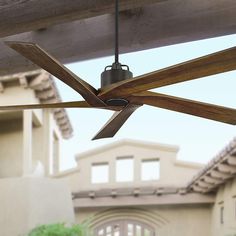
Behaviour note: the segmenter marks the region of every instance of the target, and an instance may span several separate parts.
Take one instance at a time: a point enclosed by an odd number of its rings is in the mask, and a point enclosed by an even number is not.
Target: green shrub
[[[91,236],[87,227],[85,226],[87,225],[74,225],[70,227],[68,227],[64,224],[51,224],[47,225],[42,225],[32,230],[27,236]]]

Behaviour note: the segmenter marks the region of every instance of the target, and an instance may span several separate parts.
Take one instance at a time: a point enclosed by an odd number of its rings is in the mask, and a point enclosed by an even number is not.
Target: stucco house
[[[45,177],[58,172],[59,168],[59,150],[61,138],[69,138],[72,134],[73,130],[66,111],[62,109],[53,110],[49,110],[1,111],[0,116],[0,193],[0,236],[14,236],[25,235],[29,230],[37,225],[53,222],[74,222],[74,217],[69,187],[61,181],[52,180]],[[40,70],[26,73],[23,73],[0,77],[0,105],[7,104],[14,104],[14,105],[27,103],[32,104],[60,101],[60,97],[51,75]],[[57,196],[57,202],[53,201]]]
[[[91,219],[91,227],[95,229],[96,235],[104,236],[111,235],[143,235],[147,236],[160,235],[215,235],[236,235],[236,138],[205,166],[194,163],[177,160],[178,147],[162,144],[128,140],[123,140],[77,155],[77,168],[59,174],[54,177],[67,179],[72,191],[74,209],[77,222],[82,222],[87,219]]]
[[[236,235],[236,138],[232,141],[215,157],[206,166],[177,159],[179,147],[172,145],[133,140],[122,140],[79,154],[76,157],[77,167],[63,172],[59,172],[59,150],[61,138],[69,138],[72,133],[72,127],[66,111],[62,109],[55,110],[35,110],[7,112],[0,112],[0,177],[0,235],[9,236],[23,235],[30,229],[40,224],[66,221],[78,223],[88,221],[96,236],[190,236],[215,236]],[[42,103],[50,101],[59,101],[60,97],[54,82],[50,75],[42,71],[35,71],[11,76],[0,77],[0,104],[22,104],[26,101],[32,103]]]

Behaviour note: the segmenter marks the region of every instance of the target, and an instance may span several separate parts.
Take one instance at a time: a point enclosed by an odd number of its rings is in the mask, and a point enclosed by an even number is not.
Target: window
[[[222,205],[220,208],[220,223],[223,224],[224,224],[224,208]]]
[[[102,183],[107,183],[109,180],[109,168],[108,163],[95,163],[97,164],[92,164],[91,173],[91,181],[93,184]]]
[[[116,181],[119,182],[128,182],[133,181],[134,172],[133,167],[133,158],[131,157],[118,157],[116,161]]]
[[[144,181],[158,180],[160,177],[160,163],[158,159],[153,159],[151,160],[143,160],[142,163],[141,170],[142,172],[141,179]]]
[[[154,229],[148,225],[145,225],[147,224],[141,222],[128,219],[123,219],[125,220],[121,220],[108,222],[102,225],[97,227],[95,230],[95,235],[98,236],[154,236],[155,234]]]

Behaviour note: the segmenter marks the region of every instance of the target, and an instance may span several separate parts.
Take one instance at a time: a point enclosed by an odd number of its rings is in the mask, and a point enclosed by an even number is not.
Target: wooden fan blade
[[[0,106],[0,110],[18,110],[35,109],[53,108],[91,108],[91,106],[85,101],[77,101],[73,102],[61,102],[57,103],[43,104],[38,104],[20,105],[14,105],[4,106]]]
[[[106,88],[103,88],[99,94],[100,99],[108,99],[112,94],[112,98],[117,97],[127,96],[131,94],[152,89],[168,85],[170,85],[199,78],[216,74],[231,71],[236,69],[236,47],[231,48],[202,57],[182,63],[146,74],[140,76],[135,78],[119,82],[112,85]]]
[[[0,106],[0,111],[9,110],[21,110],[32,109],[36,109],[59,108],[91,108],[106,109],[115,111],[119,111],[124,107],[120,106],[108,106],[102,107],[104,106],[98,107],[93,107],[90,105],[85,101],[76,101],[72,102],[64,102],[45,104],[38,104],[20,105],[16,105]]]
[[[101,129],[93,138],[92,140],[96,140],[97,139],[113,137],[118,131],[126,121],[132,114],[136,109],[140,107],[140,105],[138,105],[128,104],[125,108],[118,112],[115,112],[111,118],[108,121]]]
[[[85,101],[75,101],[73,102],[63,102],[46,104],[38,104],[20,105],[13,105],[1,106],[0,104],[0,111],[9,110],[18,110],[37,109],[45,109],[50,108],[54,109],[59,108],[91,108],[104,109],[108,110],[119,111],[123,109],[123,107],[121,106],[108,106],[94,107],[89,104]]]
[[[234,125],[236,125],[236,109],[223,107],[224,106],[219,106],[211,104],[195,101],[177,97],[167,95],[163,94],[146,91],[132,95],[129,99],[130,103],[139,104],[145,104],[174,111],[188,114],[217,121]]]
[[[45,51],[36,44],[32,43],[24,42],[13,42],[7,41],[6,44],[13,49],[31,61],[50,73],[65,83],[79,93],[90,105],[95,106],[106,106],[106,104],[97,97],[97,90],[69,70]]]

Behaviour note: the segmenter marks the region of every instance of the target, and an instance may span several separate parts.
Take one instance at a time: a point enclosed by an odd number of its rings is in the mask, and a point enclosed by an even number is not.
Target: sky
[[[78,108],[67,109],[68,114],[74,130],[74,134],[72,138],[68,140],[63,140],[61,146],[61,169],[63,170],[74,167],[76,164],[74,160],[75,155],[94,148],[123,139],[133,139],[175,145],[181,147],[177,157],[179,160],[206,163],[212,158],[236,136],[236,126],[230,125],[193,116],[153,107],[145,105],[138,109],[127,121],[113,138],[91,141],[92,138],[110,117],[113,112],[111,111],[95,109],[76,109]],[[170,46],[120,55],[120,63],[129,65],[134,76],[137,76],[205,55],[231,47],[236,46],[236,35],[215,38]],[[232,71],[187,82],[185,82],[152,90],[153,91],[195,100],[229,107],[236,108],[235,92],[236,84],[236,71]],[[84,61],[66,65],[67,67],[81,78],[96,88],[100,88],[100,75],[106,66],[112,64],[114,60],[114,56],[97,59]],[[57,79],[56,82],[63,101],[72,101],[83,100],[81,96],[72,89]]]

